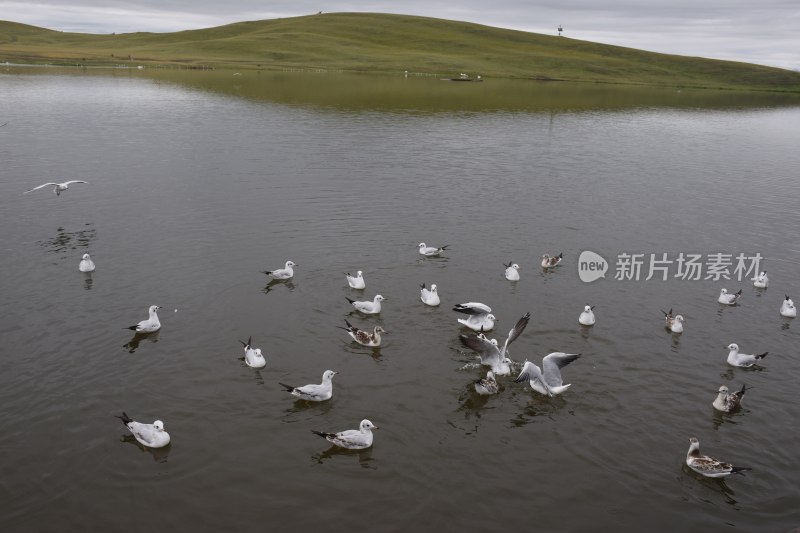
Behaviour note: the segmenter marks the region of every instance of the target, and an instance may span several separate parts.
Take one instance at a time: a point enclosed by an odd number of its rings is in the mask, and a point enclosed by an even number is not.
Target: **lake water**
[[[0,76],[0,163],[2,338],[0,345],[0,531],[258,531],[278,528],[376,531],[535,530],[786,531],[800,526],[800,465],[797,460],[800,323],[778,316],[785,293],[800,301],[800,98],[780,95],[502,81],[447,83],[434,78],[213,72],[72,70],[3,68]],[[533,320],[511,349],[512,359],[540,361],[549,351],[581,352],[581,358],[562,371],[570,390],[551,400],[503,377],[499,395],[481,399],[471,384],[486,372],[460,343],[454,303],[485,301],[500,320],[493,336],[500,338],[528,310]],[[732,254],[731,280],[684,280],[670,264],[667,281],[646,278],[651,254],[673,260],[680,254]],[[683,466],[690,436],[699,437],[703,452],[754,470],[724,481],[700,479]],[[379,425],[372,450],[339,453],[309,431],[354,429],[364,417]],[[164,420],[173,444],[162,450],[145,450],[130,440],[116,416],[124,410],[138,421]],[[332,401],[313,405],[294,401],[277,383],[316,383],[325,369],[337,370]],[[766,291],[734,278],[735,255],[760,255],[772,282]],[[380,350],[361,348],[340,329],[346,318],[362,328],[380,324],[389,332]],[[750,386],[741,413],[720,416],[710,405],[720,384],[737,388]],[[583,284],[578,275],[578,256],[584,249],[599,252],[610,264],[605,279]],[[729,367],[724,346],[733,341],[747,353],[770,351],[758,370]],[[135,339],[125,327],[144,319],[148,305],[160,304],[161,332]],[[345,298],[370,298],[379,292],[387,298],[379,318],[355,316]],[[645,253],[640,280],[615,280],[619,255]],[[261,371],[244,366],[239,340],[252,336],[269,361]],[[298,264],[293,282],[269,285],[261,271],[281,267],[289,258]],[[684,314],[687,330],[675,337],[663,329],[661,308]],[[49,189],[21,194],[41,182],[85,179],[57,198]],[[419,300],[418,286],[437,283],[443,305],[428,309]],[[451,245],[443,258],[423,259],[417,252],[418,242]],[[727,309],[716,302],[720,287],[744,291],[740,305]],[[583,330],[576,321],[585,303],[596,305],[597,325]],[[543,273],[538,257],[563,251],[562,267]],[[80,256],[88,250],[98,266],[91,278],[77,271]],[[349,290],[343,273],[363,270],[367,289]],[[501,275],[508,260],[521,264],[521,281],[511,284]]]

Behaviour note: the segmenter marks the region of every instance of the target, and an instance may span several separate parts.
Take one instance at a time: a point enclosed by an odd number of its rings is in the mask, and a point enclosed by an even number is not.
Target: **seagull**
[[[476,381],[474,385],[476,392],[481,395],[490,395],[498,393],[498,386],[493,372],[489,370],[485,378],[482,378]]]
[[[279,382],[280,385],[285,388],[287,392],[300,399],[316,402],[328,400],[332,397],[332,379],[338,373],[331,370],[326,370],[323,374],[321,384],[310,384],[300,387],[293,387]]]
[[[349,298],[346,298],[356,310],[364,314],[379,314],[381,311],[381,302],[387,300],[381,295],[376,295],[372,301],[356,301]]]
[[[740,354],[738,344],[732,343],[725,348],[730,350],[726,361],[732,366],[743,367],[747,368],[753,366],[754,364],[767,356],[769,352],[765,352],[762,354],[753,355],[749,354]]]
[[[427,286],[423,283],[421,286],[420,295],[421,301],[425,304],[431,306],[438,306],[440,303],[440,298],[437,291],[437,285],[432,283],[430,290],[425,287]]]
[[[347,430],[336,433],[330,433],[320,432],[312,430],[313,433],[324,438],[335,445],[343,448],[356,450],[369,448],[372,444],[373,440],[372,430],[380,429],[375,426],[367,419],[361,420],[361,422],[358,430]]]
[[[766,271],[762,271],[753,282],[754,287],[759,288],[768,288],[769,280]]]
[[[520,278],[519,272],[520,266],[515,263],[510,262],[507,264],[503,264],[506,268],[504,274],[506,279],[510,281],[518,281]]]
[[[57,196],[60,196],[61,192],[66,191],[69,187],[69,185],[76,183],[83,183],[88,184],[89,182],[81,180],[71,180],[64,182],[60,183],[50,182],[46,183],[24,192],[26,194],[39,189],[49,186],[54,186],[53,191]]]
[[[516,384],[528,380],[532,389],[544,395],[552,397],[562,393],[569,388],[571,384],[563,385],[560,369],[579,358],[581,354],[570,354],[559,352],[554,352],[544,357],[542,364],[544,370],[544,374],[537,365],[526,360],[520,374],[515,380]]]
[[[787,294],[784,300],[781,305],[780,314],[785,317],[790,318],[796,318],[797,312],[793,302]]]
[[[519,319],[515,325],[509,332],[506,341],[501,349],[496,340],[489,340],[482,333],[476,336],[459,335],[459,337],[463,345],[473,350],[478,353],[481,359],[481,364],[490,366],[495,375],[502,376],[509,375],[511,371],[510,369],[508,355],[508,348],[513,341],[524,331],[530,319],[530,313],[527,313]]]
[[[583,312],[579,315],[579,324],[586,326],[593,326],[595,323],[595,317],[593,312],[594,306],[585,305]]]
[[[375,326],[372,334],[367,331],[361,330],[351,324],[345,319],[345,323],[347,324],[347,328],[336,326],[342,329],[346,330],[355,341],[362,345],[370,347],[377,347],[381,345],[381,333],[386,333],[384,329],[380,326]]]
[[[701,455],[699,449],[699,440],[694,437],[689,438],[690,446],[687,453],[686,462],[687,466],[696,472],[706,477],[719,478],[735,473],[741,474],[743,471],[752,470],[751,468],[741,467],[737,467],[705,455]]]
[[[738,301],[742,294],[741,288],[737,293],[731,294],[728,293],[727,289],[723,288],[722,287],[718,300],[719,304],[731,305],[735,305]]]
[[[548,268],[558,266],[563,258],[563,253],[561,253],[557,256],[551,256],[545,253],[542,257],[541,266],[544,268]]]
[[[264,356],[263,356],[260,348],[252,348],[251,342],[253,337],[249,337],[248,342],[238,341],[243,345],[245,354],[245,363],[249,366],[255,368],[262,368],[266,366],[266,361]]]
[[[431,247],[427,246],[424,242],[420,242],[418,246],[419,246],[419,254],[430,257],[433,256],[439,256],[444,250],[450,246],[448,244],[438,248],[436,247]]]
[[[294,273],[292,267],[299,266],[291,261],[287,261],[285,264],[285,268],[268,271],[263,271],[263,273],[277,280],[287,280],[292,278]]]
[[[365,288],[365,281],[362,274],[362,271],[358,270],[356,276],[351,276],[350,273],[346,273],[347,282],[350,288],[356,289],[360,289],[360,290]]]
[[[746,391],[746,386],[744,383],[741,390],[733,393],[729,393],[727,386],[723,385],[717,390],[718,394],[712,404],[714,408],[720,411],[731,413],[739,409],[741,405],[741,401]]]
[[[79,272],[90,272],[94,271],[96,267],[89,254],[85,253],[82,257],[82,259],[79,264]]]
[[[127,328],[135,331],[138,333],[151,333],[157,331],[161,328],[161,325],[156,312],[160,307],[156,305],[151,305],[149,308],[149,319],[141,321],[135,325]]]
[[[483,303],[475,302],[466,302],[468,303],[458,304],[452,310],[469,315],[466,319],[459,318],[458,322],[475,331],[491,331],[494,327],[494,323],[497,319],[491,313],[491,308]]]
[[[684,317],[681,315],[672,316],[672,307],[667,313],[662,310],[662,312],[665,316],[665,328],[669,330],[674,333],[683,333],[683,327]]]
[[[123,411],[122,416],[117,416],[140,444],[152,448],[160,448],[170,444],[170,435],[165,431],[163,422],[159,420],[155,420],[152,424],[146,424],[137,422],[133,420]]]

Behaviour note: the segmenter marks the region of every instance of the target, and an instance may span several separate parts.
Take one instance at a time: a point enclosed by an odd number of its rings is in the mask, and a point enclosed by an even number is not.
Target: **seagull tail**
[[[741,467],[733,466],[731,471],[733,474],[737,474],[744,475],[745,470],[746,471],[750,471],[753,469],[749,467]]]
[[[761,359],[765,358],[768,354],[770,352],[765,352],[762,354],[758,354],[754,357],[756,357],[756,359]]]
[[[120,419],[127,428],[127,424],[133,421],[124,411],[121,416],[119,416],[115,415],[115,417]]]
[[[270,275],[272,274],[272,271],[262,271],[263,274]]]
[[[283,383],[279,382],[279,386],[280,384],[287,392],[291,392],[296,388]]]
[[[746,384],[743,383],[742,389],[735,394],[741,399],[744,394],[745,394],[746,390]]]
[[[451,245],[447,244],[449,245],[444,245],[440,247],[440,250],[445,250]]]
[[[742,289],[739,290],[739,291],[734,294],[737,296],[741,296],[742,294]]]
[[[135,330],[134,331],[137,329],[138,325],[132,325],[134,326],[130,326],[123,329]]]
[[[353,300],[347,297],[345,297],[347,301],[351,304],[355,303],[355,300]]]
[[[327,438],[330,434],[329,433],[314,431],[316,430],[311,430],[311,432],[323,438]]]

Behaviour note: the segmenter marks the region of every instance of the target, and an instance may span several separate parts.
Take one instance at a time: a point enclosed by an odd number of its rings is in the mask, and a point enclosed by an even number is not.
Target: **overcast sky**
[[[375,12],[407,14],[473,22],[493,26],[554,35],[559,24],[564,27],[564,35],[572,38],[666,53],[741,61],[800,70],[800,0],[465,0],[451,1],[427,0],[385,1],[307,0],[29,0],[0,1],[0,18],[63,31],[97,33],[146,31],[167,32],[216,26],[234,22],[304,15],[319,12]]]

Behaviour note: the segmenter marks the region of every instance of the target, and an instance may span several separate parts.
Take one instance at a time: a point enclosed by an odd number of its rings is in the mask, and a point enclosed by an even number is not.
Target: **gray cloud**
[[[800,70],[800,48],[796,31],[800,26],[800,3],[795,0],[675,0],[669,2],[660,0],[540,0],[536,1],[514,0],[462,0],[458,3],[428,0],[388,1],[349,1],[189,0],[74,0],[10,1],[0,0],[0,18],[65,31],[100,33],[144,31],[165,32],[216,26],[233,22],[305,15],[318,12],[374,12],[399,13],[465,21],[538,33],[555,34],[559,24],[563,25],[567,37],[665,53],[743,61]]]

